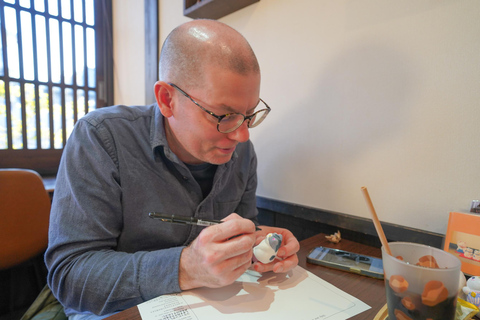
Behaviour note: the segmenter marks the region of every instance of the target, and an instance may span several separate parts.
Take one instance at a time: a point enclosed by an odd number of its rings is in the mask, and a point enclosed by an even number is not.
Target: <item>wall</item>
[[[143,0],[112,0],[113,31],[114,59],[114,104],[137,105],[145,105],[145,33],[144,29],[145,25]]]
[[[480,197],[480,150],[478,146],[480,109],[480,2],[476,0],[414,0],[396,1],[362,0],[261,0],[260,2],[220,19],[243,33],[257,54],[263,73],[261,96],[273,109],[265,123],[251,131],[251,138],[255,145],[259,160],[259,180],[258,195],[289,202],[368,218],[369,214],[360,190],[361,186],[367,186],[381,220],[406,226],[442,233],[446,231],[449,210],[468,211],[471,200]],[[182,16],[182,1],[160,0],[160,42],[177,25],[190,19]]]

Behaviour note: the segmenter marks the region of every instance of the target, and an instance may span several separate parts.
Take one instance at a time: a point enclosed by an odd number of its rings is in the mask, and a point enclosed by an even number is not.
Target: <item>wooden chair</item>
[[[48,238],[48,230],[51,201],[40,176],[35,171],[23,169],[0,169],[0,244],[0,270],[9,268],[20,264],[36,256],[46,249]]]
[[[14,276],[18,279],[19,270],[34,270],[36,283],[28,284],[32,294],[37,294],[45,284],[46,280],[43,262],[43,257],[39,256],[43,253],[47,246],[49,219],[51,200],[43,184],[41,177],[35,171],[23,169],[0,169],[0,268],[3,274],[9,274],[10,289],[9,294],[9,312],[13,312],[17,309],[16,294],[27,291],[27,287],[18,287],[18,283],[14,280]]]

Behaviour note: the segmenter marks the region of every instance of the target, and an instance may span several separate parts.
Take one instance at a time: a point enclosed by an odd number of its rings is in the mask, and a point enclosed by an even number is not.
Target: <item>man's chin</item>
[[[210,158],[208,162],[215,165],[219,165],[224,164],[230,161],[232,157],[232,154],[221,154],[223,155],[218,155]]]

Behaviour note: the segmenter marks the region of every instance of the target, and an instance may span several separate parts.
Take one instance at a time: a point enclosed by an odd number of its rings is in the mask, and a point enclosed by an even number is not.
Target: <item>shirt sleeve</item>
[[[48,284],[57,298],[64,306],[67,313],[77,311],[88,311],[100,315],[125,309],[163,294],[180,292],[178,281],[178,271],[180,256],[183,246],[149,252],[145,251],[131,253],[116,251],[117,240],[123,229],[122,190],[114,143],[107,129],[101,126],[92,124],[82,119],[78,121],[65,147],[58,172],[51,212],[49,235],[49,244],[45,256],[45,260],[48,270]]]

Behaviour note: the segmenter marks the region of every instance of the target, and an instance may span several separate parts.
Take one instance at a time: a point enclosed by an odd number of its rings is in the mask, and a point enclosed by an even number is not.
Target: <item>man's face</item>
[[[213,164],[223,164],[230,160],[237,144],[249,140],[249,134],[246,120],[236,131],[228,133],[221,133],[217,131],[217,119],[201,109],[190,100],[179,92],[175,90],[175,95],[172,101],[174,105],[172,116],[166,119],[167,140],[172,151],[184,162],[190,164],[198,164],[207,162]],[[174,83],[186,91],[192,98],[205,108],[219,116],[229,113],[241,113],[245,115],[251,115],[259,100],[260,74],[241,75],[217,68],[210,68],[204,75],[202,87],[185,89],[181,83]]]

